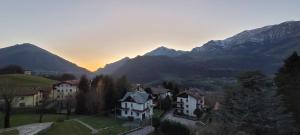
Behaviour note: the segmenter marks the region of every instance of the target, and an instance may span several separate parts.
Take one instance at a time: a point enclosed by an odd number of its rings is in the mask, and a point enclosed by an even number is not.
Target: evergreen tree
[[[288,110],[294,113],[294,116],[296,119],[298,127],[300,128],[300,103],[299,105],[300,99],[300,58],[296,52],[293,53],[293,54],[284,61],[284,65],[280,68],[275,78],[275,82],[279,90],[279,93],[283,95],[283,97],[284,101],[287,106]]]
[[[286,112],[286,111],[282,104],[281,97],[277,95],[276,91],[274,88],[264,75],[258,72],[247,72],[238,77],[238,82],[239,84],[235,90],[231,90],[226,92],[225,98],[221,106],[221,110],[217,113],[218,117],[224,124],[225,128],[228,132],[232,130],[231,135],[241,131],[246,133],[250,135],[290,135],[295,132],[295,128],[293,128],[293,120],[290,114]]]
[[[203,113],[203,111],[198,107],[194,110],[193,114],[195,114],[198,120],[202,117]]]
[[[170,82],[164,81],[162,84],[164,88],[171,90],[171,92],[173,96],[173,100],[176,100],[176,97],[179,92],[179,88],[178,84],[174,82]]]
[[[162,99],[160,103],[161,103],[161,109],[162,109],[166,111],[170,109],[171,109],[172,105],[172,101],[170,96],[169,98],[169,95],[167,96],[163,99]]]
[[[76,96],[76,106],[75,110],[77,114],[83,114],[87,113],[88,110],[87,105],[87,93],[88,93],[90,88],[89,81],[86,77],[87,76],[82,76],[81,78],[78,86],[79,90]]]
[[[116,80],[115,86],[116,88],[114,94],[114,100],[118,101],[120,99],[125,95],[127,91],[129,91],[131,87],[129,82],[128,81],[126,76],[123,76],[119,78]]]
[[[117,101],[114,98],[115,92],[114,88],[115,90],[114,82],[112,78],[108,76],[104,76],[102,79],[103,87],[102,91],[104,95],[104,105],[105,110],[109,110],[115,107]]]

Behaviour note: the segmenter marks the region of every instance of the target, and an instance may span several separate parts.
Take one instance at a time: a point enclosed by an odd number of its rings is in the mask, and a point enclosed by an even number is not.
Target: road
[[[154,128],[151,126],[147,126],[145,127],[144,127],[140,129],[133,132],[131,132],[123,135],[147,135],[154,131]]]

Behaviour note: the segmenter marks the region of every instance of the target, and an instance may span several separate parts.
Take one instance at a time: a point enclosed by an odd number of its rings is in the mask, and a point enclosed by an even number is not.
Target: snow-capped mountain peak
[[[144,56],[165,56],[174,57],[179,56],[186,53],[185,51],[178,50],[172,49],[162,46],[157,48],[156,49],[151,51],[151,52],[146,53]]]

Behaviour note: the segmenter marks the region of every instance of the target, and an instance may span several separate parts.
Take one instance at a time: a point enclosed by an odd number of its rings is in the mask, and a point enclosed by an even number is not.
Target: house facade
[[[180,115],[184,115],[192,117],[196,117],[196,114],[195,116],[194,112],[196,108],[203,109],[204,105],[204,95],[201,93],[197,91],[188,90],[183,92],[182,92],[177,95],[176,109],[176,113]]]
[[[62,100],[66,100],[64,99],[69,95],[74,96],[78,90],[78,83],[80,83],[76,80],[71,80],[73,81],[66,81],[60,82],[56,84],[53,85],[53,90],[51,94],[51,95],[53,99],[58,101]]]
[[[120,100],[121,104],[121,117],[126,118],[132,118],[135,120],[143,120],[151,118],[153,114],[153,109],[152,96],[144,91],[136,91],[134,92],[127,92],[124,97]]]
[[[51,88],[31,88],[33,89],[19,91],[14,99],[12,106],[16,108],[22,108],[22,107],[26,108],[31,107],[35,107],[41,104],[42,100],[43,100],[48,97],[49,92]]]
[[[72,81],[66,81],[60,82],[56,84],[53,85],[53,89],[50,95],[52,99],[52,100],[56,101],[59,105],[63,106],[64,102],[68,96],[75,97],[78,90],[78,85],[79,81],[75,80],[70,80]]]
[[[165,99],[167,96],[172,97],[172,94],[170,90],[168,89],[166,89],[162,87],[151,87],[151,91],[153,98],[154,106],[157,106],[160,101],[161,100]]]

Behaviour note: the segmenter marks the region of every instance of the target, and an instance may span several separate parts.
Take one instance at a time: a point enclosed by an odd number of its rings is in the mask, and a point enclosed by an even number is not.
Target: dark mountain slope
[[[131,60],[113,73],[116,75],[127,75],[130,80],[137,82],[141,82],[145,83],[149,82],[169,79],[180,80],[200,80],[206,78],[218,78],[231,77],[243,71],[252,70],[260,70],[271,75],[275,73],[280,65],[281,65],[284,58],[296,51],[300,52],[300,21],[294,21],[292,22],[288,22],[245,31],[224,40],[210,41],[202,46],[194,48],[191,52],[175,57],[149,56],[141,56]]]
[[[47,73],[64,73],[83,74],[87,74],[90,72],[89,71],[76,65],[76,64],[70,62],[58,56],[38,47],[31,44],[25,43],[26,44],[15,45],[13,46],[0,49],[0,67],[12,64],[19,65],[26,69],[31,70],[36,72]]]

